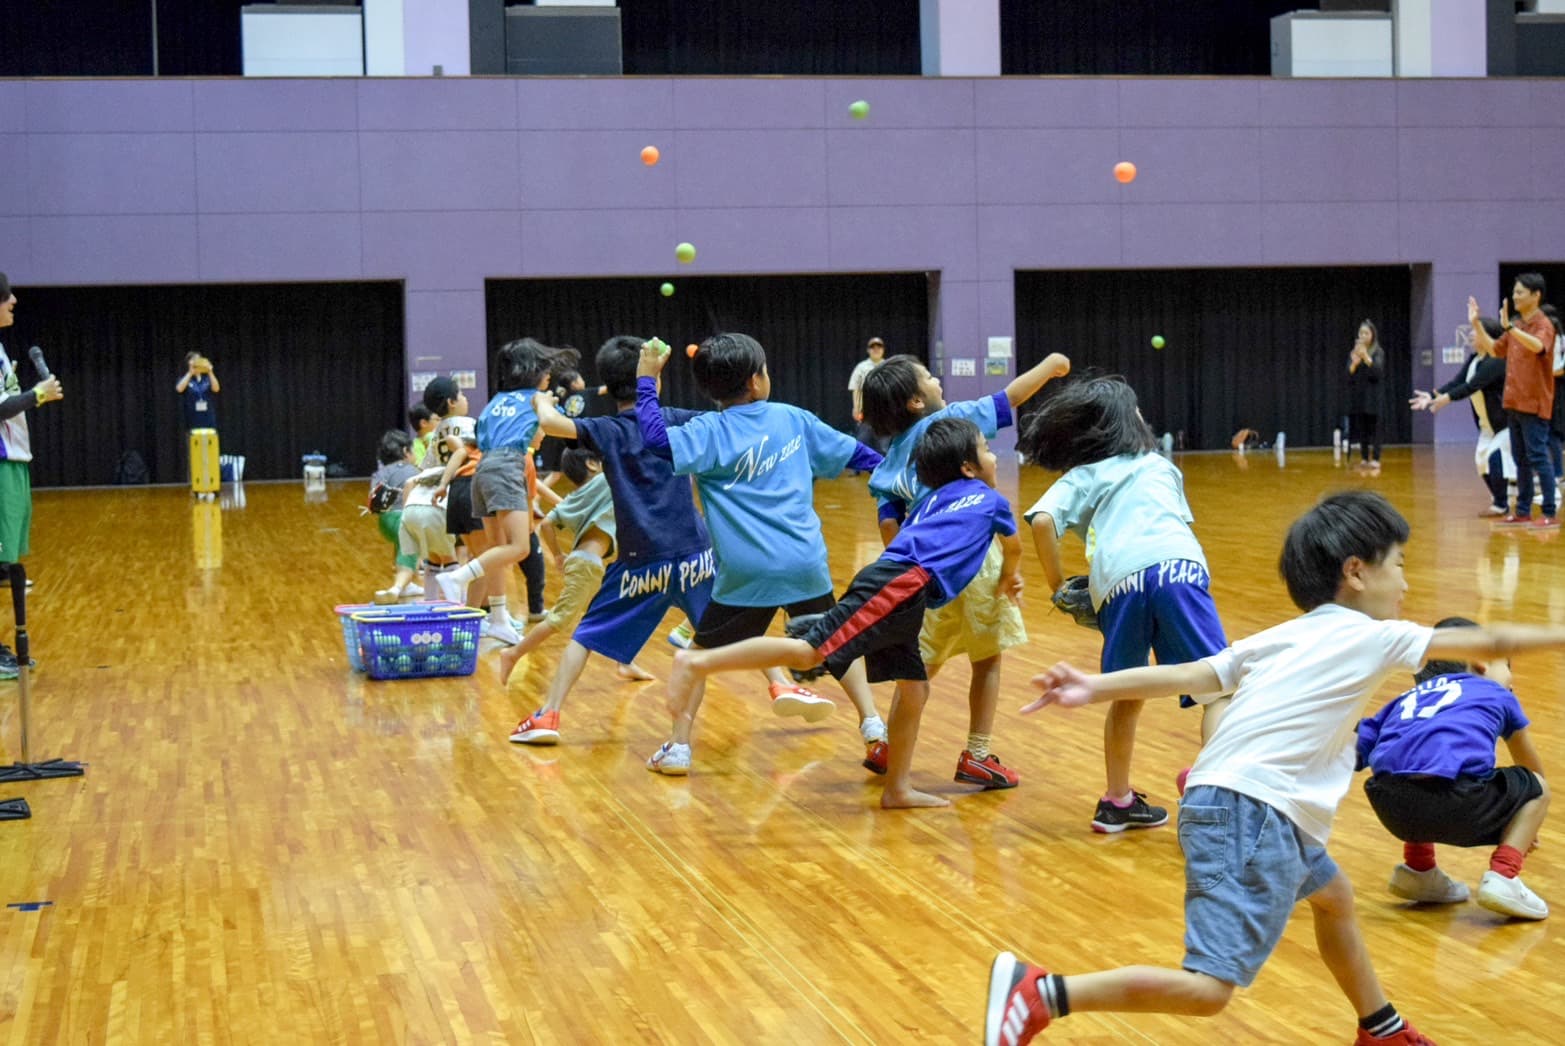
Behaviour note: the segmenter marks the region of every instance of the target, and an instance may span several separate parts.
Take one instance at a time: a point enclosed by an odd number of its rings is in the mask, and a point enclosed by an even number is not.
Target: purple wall
[[[408,359],[419,369],[485,369],[484,277],[888,270],[941,270],[940,333],[947,356],[981,356],[986,337],[1013,334],[1013,270],[1055,268],[1423,263],[1431,267],[1424,314],[1413,326],[1435,342],[1449,341],[1469,294],[1493,297],[1498,262],[1565,257],[1565,135],[1565,83],[1554,81],[1332,81],[1091,79],[463,79],[0,82],[0,144],[14,171],[0,200],[3,267],[19,285],[404,278],[408,289]],[[1496,163],[1494,148],[1540,120],[1525,162]],[[1439,416],[1440,437],[1467,440],[1469,421],[1455,410]],[[1109,172],[1120,158],[1138,163],[1139,179],[1121,187]],[[672,259],[678,240],[695,242],[700,256],[687,270]],[[976,395],[987,380],[949,380],[952,396]],[[663,150],[662,164],[647,169],[636,155],[649,142]],[[851,120],[847,105],[861,96],[873,104],[868,121]]]

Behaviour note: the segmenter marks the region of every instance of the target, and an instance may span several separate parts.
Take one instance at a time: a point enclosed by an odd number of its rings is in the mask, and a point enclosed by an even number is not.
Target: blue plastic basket
[[[476,670],[480,625],[485,615],[483,611],[464,607],[404,613],[365,612],[352,615],[357,627],[364,668],[371,679],[400,679],[471,675]]]
[[[396,605],[367,603],[363,604],[347,604],[336,606],[333,610],[339,617],[347,657],[352,671],[365,672],[366,667],[361,654],[357,623],[352,616],[359,613],[388,613],[394,615],[410,612],[431,612],[441,608],[449,610],[467,609],[456,604],[437,601],[427,601]]]

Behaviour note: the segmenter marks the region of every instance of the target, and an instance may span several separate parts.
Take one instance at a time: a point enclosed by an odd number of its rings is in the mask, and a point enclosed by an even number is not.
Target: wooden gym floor
[[[474,678],[375,683],[348,671],[332,604],[360,599],[389,581],[389,550],[357,511],[364,485],[355,480],[312,503],[298,484],[250,484],[244,507],[198,506],[179,488],[38,493],[30,620],[36,658],[32,755],[89,761],[86,777],[4,787],[32,803],[34,819],[0,825],[0,903],[53,902],[40,910],[0,909],[0,1040],[8,1042],[644,1042],[679,1043],[978,1042],[988,961],[1004,947],[1068,973],[1130,963],[1177,964],[1182,954],[1182,866],[1174,827],[1105,838],[1087,830],[1101,782],[1101,710],[1019,717],[1029,675],[1060,657],[1095,664],[1096,637],[1051,611],[1031,547],[1026,551],[1030,644],[1008,657],[995,748],[1023,777],[1018,790],[984,795],[950,780],[966,732],[966,665],[937,677],[916,761],[918,782],[956,800],[948,811],[881,813],[847,702],[817,727],[771,717],[756,674],[715,682],[698,726],[695,771],[687,781],[649,775],[642,762],[667,733],[660,684],[624,684],[594,661],[566,707],[558,749],[513,747],[505,736],[553,671],[558,640],[522,665],[524,696],[502,690],[488,643]],[[1561,536],[1492,532],[1467,450],[1389,450],[1383,476],[1359,479],[1322,452],[1182,457],[1219,608],[1232,637],[1293,615],[1274,568],[1285,527],[1324,491],[1363,483],[1385,491],[1413,521],[1407,615],[1427,622],[1456,612],[1486,620],[1565,621]],[[1555,922],[1506,925],[1474,905],[1414,911],[1383,888],[1401,848],[1379,828],[1355,784],[1330,845],[1358,887],[1360,916],[1391,999],[1439,1043],[1560,1042],[1565,948]],[[1302,909],[1260,980],[1213,1020],[1084,1014],[1059,1023],[1041,1041],[1092,1043],[1350,1042],[1354,1018],[1315,956],[1309,917]],[[1135,779],[1156,803],[1174,806],[1173,776],[1194,753],[1199,724],[1169,699],[1143,716]],[[879,550],[864,481],[841,477],[817,488],[838,586]],[[1547,762],[1565,760],[1560,654],[1522,658],[1515,679]],[[1544,898],[1565,906],[1565,841],[1551,823],[1523,875]],[[1043,473],[1009,467],[1001,484],[1021,512],[1047,484]],[[0,752],[17,759],[16,684],[0,684]],[[1488,852],[1445,851],[1446,867],[1475,884]],[[640,662],[665,679],[671,650],[658,635]]]

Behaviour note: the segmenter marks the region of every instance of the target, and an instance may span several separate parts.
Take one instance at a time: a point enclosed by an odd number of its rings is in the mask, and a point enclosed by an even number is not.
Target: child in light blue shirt
[[[813,508],[813,479],[838,475],[845,467],[868,469],[879,464],[882,456],[796,407],[768,402],[771,384],[763,348],[746,334],[718,334],[704,341],[692,361],[696,382],[722,408],[671,428],[664,424],[656,383],[668,354],[649,344],[640,354],[637,416],[646,448],[670,455],[675,473],[695,477],[719,566],[711,602],[702,615],[694,641],[696,647],[716,647],[765,634],[779,608],[791,616],[823,612],[835,604],[821,523]],[[686,709],[675,721],[672,738],[649,760],[649,768],[665,772],[688,772],[690,728],[704,692],[704,679],[672,706]],[[854,666],[841,681],[861,717],[861,731],[869,748],[884,740],[884,725],[875,710],[862,663]],[[816,720],[831,710],[830,701],[804,688],[773,688],[774,712]]]

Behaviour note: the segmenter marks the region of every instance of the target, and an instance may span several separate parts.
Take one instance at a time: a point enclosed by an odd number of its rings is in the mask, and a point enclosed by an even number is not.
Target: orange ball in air
[[[687,357],[693,358],[699,350],[699,344],[692,343],[687,345],[686,350]]]
[[[648,145],[642,149],[640,154],[642,162],[649,167],[655,165],[659,162],[660,156],[660,152],[656,146]]]
[[[1137,175],[1137,168],[1133,163],[1126,161],[1121,161],[1114,166],[1113,172],[1115,177],[1119,182],[1127,184],[1133,181]]]

